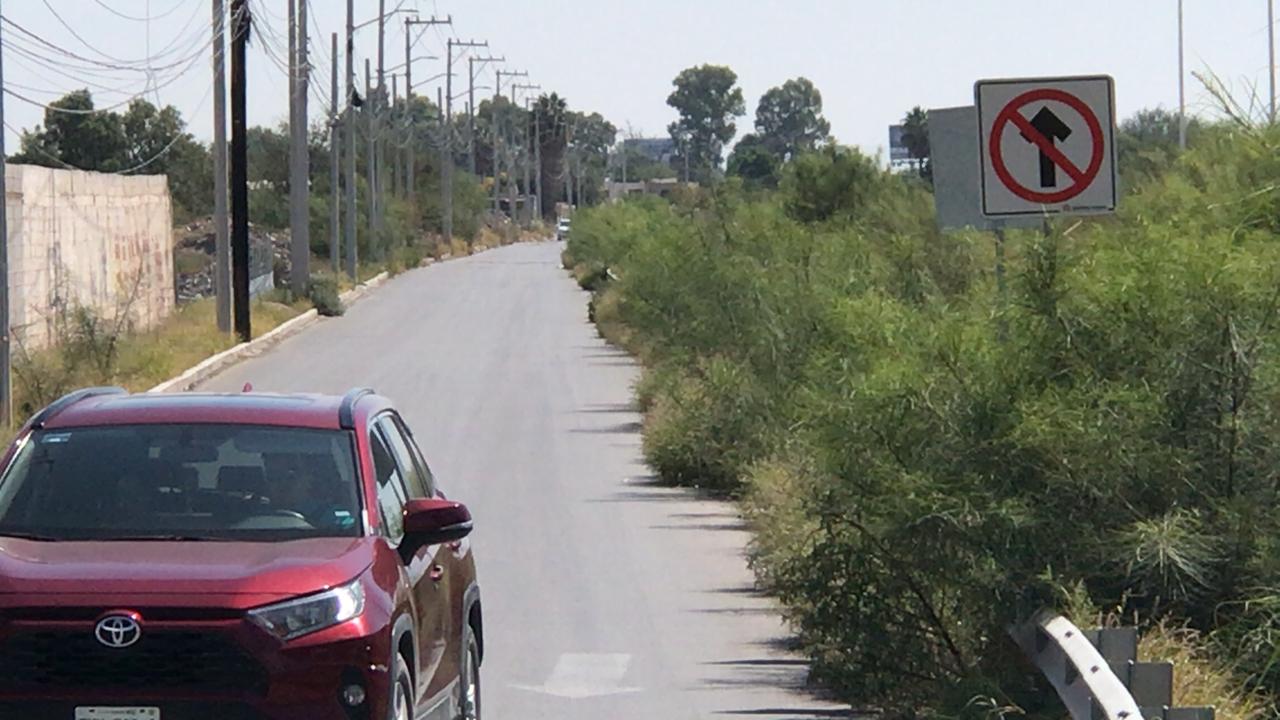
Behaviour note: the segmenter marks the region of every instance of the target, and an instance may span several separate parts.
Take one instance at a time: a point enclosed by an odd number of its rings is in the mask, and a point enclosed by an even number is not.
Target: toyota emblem
[[[129,647],[138,642],[141,636],[141,628],[136,618],[126,615],[110,615],[100,620],[95,627],[95,635],[98,641],[104,646],[115,649],[121,649]]]

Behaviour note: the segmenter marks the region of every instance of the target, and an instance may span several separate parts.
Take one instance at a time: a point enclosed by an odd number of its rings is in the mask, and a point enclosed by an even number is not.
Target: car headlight
[[[345,585],[320,593],[252,610],[248,613],[249,618],[282,640],[286,641],[346,622],[357,617],[363,612],[365,601],[364,589],[359,579]]]

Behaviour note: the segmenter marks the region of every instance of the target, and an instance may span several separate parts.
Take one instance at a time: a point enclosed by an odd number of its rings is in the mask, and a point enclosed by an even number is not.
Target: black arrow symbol
[[[1072,130],[1051,110],[1046,105],[1031,119],[1030,124],[1051,146],[1057,141],[1065,140],[1072,134]],[[1057,168],[1054,162],[1042,149],[1039,154],[1040,168],[1040,183],[1042,188],[1056,187]],[[1034,138],[1023,132],[1022,137],[1029,142],[1039,145]]]

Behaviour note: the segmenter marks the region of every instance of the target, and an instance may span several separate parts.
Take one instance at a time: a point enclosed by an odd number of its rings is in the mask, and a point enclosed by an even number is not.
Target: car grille
[[[196,631],[174,631],[155,629],[146,632],[137,644],[123,649],[108,648],[97,641],[91,629],[74,631],[19,631],[0,645],[0,688],[8,690],[41,690],[62,688],[120,690],[134,688],[161,690],[186,690],[215,693],[266,693],[265,674],[257,663],[239,647],[220,635]]]

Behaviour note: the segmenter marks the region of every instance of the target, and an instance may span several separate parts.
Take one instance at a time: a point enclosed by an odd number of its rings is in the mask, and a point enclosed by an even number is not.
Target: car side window
[[[380,508],[387,538],[397,545],[404,536],[403,519],[404,505],[407,497],[400,470],[389,447],[378,428],[372,428],[369,437],[377,487],[377,498]]]
[[[430,498],[434,496],[433,488],[426,474],[424,465],[411,449],[411,441],[407,438],[399,421],[393,414],[387,414],[378,419],[378,427],[386,438],[390,449],[398,465],[403,471],[402,475],[410,498],[415,499]]]

